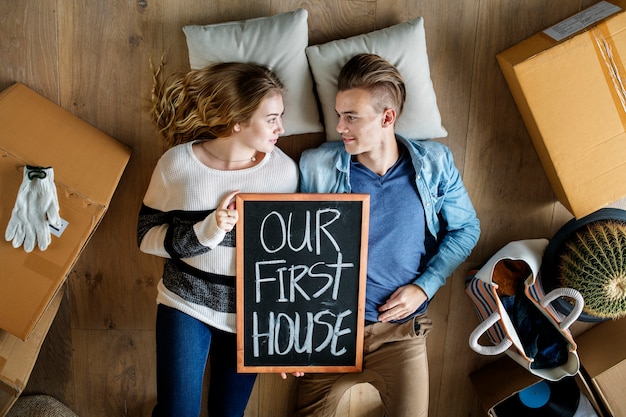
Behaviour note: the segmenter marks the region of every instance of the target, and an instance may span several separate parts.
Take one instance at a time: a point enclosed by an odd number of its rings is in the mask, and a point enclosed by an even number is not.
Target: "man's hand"
[[[378,318],[380,322],[389,322],[403,319],[409,316],[417,310],[428,298],[422,288],[414,284],[410,284],[398,288],[380,308],[378,309],[381,313]]]

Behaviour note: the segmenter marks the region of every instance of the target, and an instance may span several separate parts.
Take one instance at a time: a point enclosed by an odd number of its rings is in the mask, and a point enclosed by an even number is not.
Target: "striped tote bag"
[[[530,372],[544,379],[555,381],[567,376],[574,376],[579,371],[579,360],[576,350],[576,345],[569,328],[582,312],[584,301],[579,292],[570,288],[558,288],[545,295],[540,280],[540,271],[542,256],[548,243],[547,239],[531,239],[511,242],[498,251],[477,271],[471,271],[466,278],[465,286],[466,292],[472,301],[479,319],[479,324],[472,332],[469,339],[470,348],[481,355],[497,355],[505,353]],[[574,308],[566,317],[553,308],[550,303],[560,297],[567,297],[574,304]]]

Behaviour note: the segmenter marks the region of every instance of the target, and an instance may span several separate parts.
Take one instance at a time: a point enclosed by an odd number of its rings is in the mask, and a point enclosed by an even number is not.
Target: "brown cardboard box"
[[[581,365],[593,388],[612,416],[617,417],[626,417],[626,317],[620,320],[603,322],[585,332],[577,338],[578,351]]]
[[[61,287],[48,306],[26,342],[0,329],[0,416],[4,416],[21,395],[27,384],[46,336],[55,317],[62,300],[65,287]]]
[[[68,274],[104,215],[130,156],[129,148],[21,84],[17,83],[0,94],[0,320],[0,328],[23,340],[27,339]],[[22,179],[23,167],[27,165],[53,166],[60,208],[60,216],[69,223],[60,237],[52,236],[52,242],[46,251],[40,251],[37,247],[30,253],[26,253],[22,247],[16,249],[3,238],[5,233]]]
[[[470,374],[470,378],[478,395],[478,397],[486,413],[489,414],[491,409],[498,403],[515,393],[539,381],[538,377],[533,375],[507,356],[503,357]]]
[[[507,356],[504,356],[469,375],[480,401],[487,415],[493,417],[507,417],[496,413],[495,406],[534,384],[542,380],[526,370]],[[578,415],[592,416],[594,412],[598,416],[603,416],[593,395],[580,375],[576,375],[575,379],[581,393],[586,399],[581,398],[585,403],[579,402]],[[514,415],[523,415],[523,411],[518,406]],[[537,414],[529,411],[528,416]],[[546,410],[537,410],[540,414]],[[550,413],[537,415],[554,415]]]
[[[626,57],[626,13],[612,10],[613,15],[596,23],[579,26],[593,20],[594,11],[601,7],[616,9],[613,4],[605,1],[594,5],[594,9],[581,12],[586,14],[575,16],[543,32],[538,33],[497,55],[497,60],[523,119],[556,197],[576,218],[580,218],[626,196],[626,72],[624,68]],[[614,0],[624,9],[626,0]],[[562,30],[561,37],[554,34]]]

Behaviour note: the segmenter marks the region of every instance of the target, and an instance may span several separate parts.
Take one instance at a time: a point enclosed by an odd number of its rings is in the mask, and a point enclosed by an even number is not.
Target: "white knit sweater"
[[[142,252],[166,258],[163,275],[158,285],[157,302],[177,309],[199,320],[222,330],[234,333],[236,328],[235,309],[235,280],[236,264],[235,229],[227,233],[218,228],[214,212],[221,200],[232,191],[263,193],[292,193],[298,190],[298,166],[277,147],[254,167],[240,170],[224,171],[209,168],[198,160],[192,150],[192,141],[169,149],[160,159],[155,168],[139,214],[138,229],[138,243]]]

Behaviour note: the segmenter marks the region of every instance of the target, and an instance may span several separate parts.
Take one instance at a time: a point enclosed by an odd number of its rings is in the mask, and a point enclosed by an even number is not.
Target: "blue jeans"
[[[237,360],[236,335],[213,328],[186,314],[172,308],[159,304],[157,309],[156,332],[157,354],[157,404],[153,411],[153,417],[196,417],[200,414],[203,382],[207,357],[210,357],[210,384],[208,396],[208,413],[210,417],[239,417],[243,415],[256,378],[256,374],[238,374],[236,368]]]

